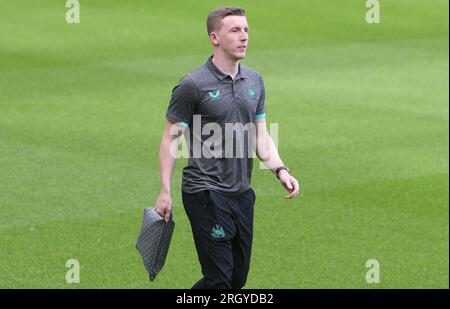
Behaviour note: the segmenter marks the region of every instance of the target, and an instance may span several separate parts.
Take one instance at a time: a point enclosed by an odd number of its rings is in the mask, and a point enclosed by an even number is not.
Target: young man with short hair
[[[249,270],[253,232],[253,208],[256,197],[251,185],[252,159],[249,153],[253,148],[262,162],[273,171],[288,192],[286,199],[292,199],[300,193],[298,181],[289,174],[289,169],[285,167],[271,138],[267,131],[265,121],[265,91],[263,81],[257,72],[238,63],[245,57],[249,36],[245,11],[241,8],[221,7],[210,13],[207,19],[207,31],[215,52],[203,66],[181,79],[177,86],[173,89],[171,100],[166,114],[166,123],[160,149],[160,168],[162,187],[155,205],[156,211],[168,221],[172,210],[171,189],[171,178],[177,155],[173,153],[173,144],[177,145],[181,133],[185,134],[190,154],[188,166],[183,169],[182,194],[183,205],[191,224],[195,244],[203,276],[192,288],[242,288],[245,284]],[[251,135],[242,125],[253,124],[256,128]],[[243,152],[238,152],[237,140],[243,141]],[[220,133],[211,137],[208,133],[215,129]]]

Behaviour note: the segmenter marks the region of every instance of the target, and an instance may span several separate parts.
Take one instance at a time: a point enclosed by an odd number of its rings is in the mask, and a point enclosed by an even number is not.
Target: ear
[[[210,40],[213,45],[214,46],[218,46],[219,44],[219,40],[218,36],[216,32],[211,32],[209,36]]]

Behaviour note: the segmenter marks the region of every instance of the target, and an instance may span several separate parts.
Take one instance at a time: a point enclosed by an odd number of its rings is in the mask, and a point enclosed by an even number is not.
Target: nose
[[[240,37],[240,41],[245,42],[248,40],[248,34],[245,32],[243,32]]]

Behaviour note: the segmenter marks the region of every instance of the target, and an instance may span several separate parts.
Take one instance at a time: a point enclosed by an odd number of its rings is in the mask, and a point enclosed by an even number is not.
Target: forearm
[[[278,175],[276,172],[278,168],[284,166],[277,149],[271,137],[263,127],[262,129],[257,131],[256,146],[256,153],[260,160],[275,174],[282,184],[289,192],[285,197],[287,199],[291,199],[297,196],[300,192],[300,187],[298,182],[293,176],[289,174],[289,171],[285,169],[278,172]]]
[[[258,157],[263,163],[264,165],[275,173],[276,169],[284,164],[280,157],[277,149],[270,135],[265,133],[260,136],[258,136],[257,141],[257,149],[256,153]]]
[[[170,131],[171,126],[169,123],[164,132],[160,147],[159,156],[160,173],[161,181],[161,193],[165,193],[170,194],[171,190],[171,181],[173,172],[176,162],[178,155],[178,143],[179,135],[172,135]]]
[[[168,145],[167,141],[163,140],[161,144],[159,156],[160,167],[161,187],[161,192],[170,194],[171,190],[171,180],[176,161],[176,158],[172,157],[170,150],[170,140]]]

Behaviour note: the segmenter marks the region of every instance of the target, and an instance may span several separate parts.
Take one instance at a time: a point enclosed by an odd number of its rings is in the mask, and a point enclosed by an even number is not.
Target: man
[[[204,65],[180,80],[179,84],[173,89],[171,100],[166,115],[166,123],[160,149],[160,168],[162,187],[155,205],[156,211],[168,221],[172,210],[171,189],[171,178],[177,155],[173,150],[182,132],[186,138],[190,154],[188,166],[183,169],[182,196],[184,207],[191,224],[195,244],[203,276],[192,288],[241,288],[245,285],[250,263],[253,227],[253,208],[255,201],[255,194],[250,185],[252,169],[252,159],[247,150],[255,149],[257,155],[263,163],[273,171],[288,192],[286,198],[291,199],[297,196],[300,190],[298,182],[284,165],[273,142],[266,129],[265,118],[265,93],[263,81],[257,72],[239,64],[240,60],[245,57],[249,37],[247,20],[243,8],[221,7],[210,13],[207,19],[207,31],[215,52]],[[247,131],[242,125],[255,124],[256,141],[250,136],[244,136]],[[237,149],[234,154],[235,142],[244,140],[243,146],[245,155]],[[208,133],[217,128],[221,134],[211,137]],[[229,142],[232,142],[230,156]],[[242,124],[233,127],[229,124]]]

